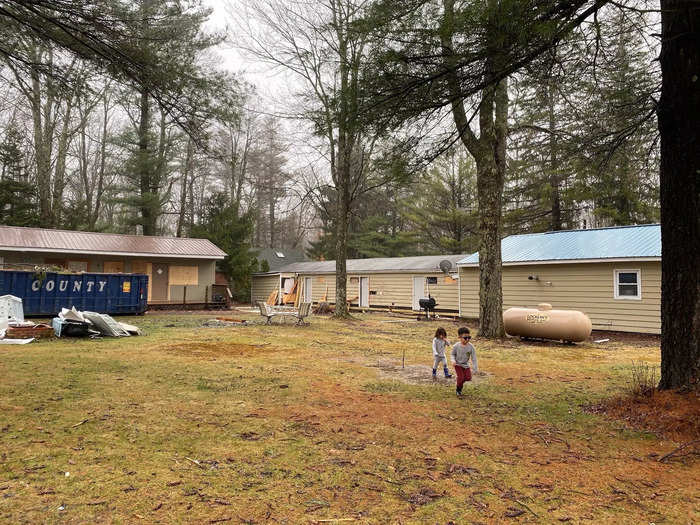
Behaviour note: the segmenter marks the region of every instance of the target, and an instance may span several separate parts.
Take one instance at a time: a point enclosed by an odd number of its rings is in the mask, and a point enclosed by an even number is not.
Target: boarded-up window
[[[67,263],[67,270],[74,272],[88,272],[88,261],[81,261],[69,260]]]
[[[198,266],[170,266],[169,275],[169,285],[198,285]]]
[[[133,261],[131,265],[132,267],[132,273],[146,274],[150,273],[148,271],[148,263],[144,261]]]
[[[103,265],[103,273],[124,273],[124,261],[105,261]]]

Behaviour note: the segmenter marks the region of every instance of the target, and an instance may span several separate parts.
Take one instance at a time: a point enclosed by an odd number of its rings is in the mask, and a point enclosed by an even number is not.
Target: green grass
[[[180,314],[126,318],[144,329],[143,338],[47,341],[0,350],[0,523],[146,523],[240,522],[310,523],[320,519],[352,518],[358,523],[556,522],[560,519],[617,523],[691,523],[698,512],[698,468],[692,463],[659,464],[650,454],[670,451],[677,445],[657,436],[627,429],[623,423],[588,413],[584,407],[623,392],[634,361],[658,362],[658,346],[527,345],[511,340],[501,343],[475,340],[481,368],[489,373],[487,381],[466,389],[464,399],[455,399],[453,384],[411,380],[398,371],[379,374],[378,363],[400,364],[405,351],[407,367],[425,366],[426,380],[430,373],[430,340],[436,326],[428,323],[380,323],[380,316],[360,316],[351,323],[312,318],[310,327],[252,325],[230,328],[202,328],[206,315]],[[516,518],[505,517],[515,509],[526,511]]]

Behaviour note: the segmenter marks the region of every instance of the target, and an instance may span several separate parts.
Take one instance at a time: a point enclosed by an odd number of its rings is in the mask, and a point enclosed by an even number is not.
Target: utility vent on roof
[[[281,252],[275,252],[276,256],[280,258],[285,258],[285,255]]]

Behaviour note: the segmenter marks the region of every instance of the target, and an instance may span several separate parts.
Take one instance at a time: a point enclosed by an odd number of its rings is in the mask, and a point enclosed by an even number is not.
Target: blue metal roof
[[[557,231],[542,233],[509,236],[502,240],[502,263],[518,263],[556,261],[640,258],[661,258],[661,236],[659,224],[642,225],[580,230]],[[479,260],[477,252],[459,261],[458,265],[476,265]]]

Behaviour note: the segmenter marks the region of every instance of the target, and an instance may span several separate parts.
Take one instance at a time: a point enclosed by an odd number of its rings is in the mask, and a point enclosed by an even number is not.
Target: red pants
[[[459,365],[455,365],[455,369],[457,377],[456,389],[461,392],[463,384],[467,381],[471,381],[472,377],[471,375],[471,371],[469,367],[463,367]]]

